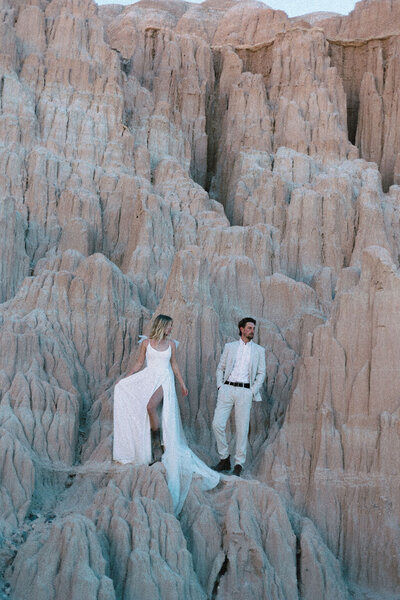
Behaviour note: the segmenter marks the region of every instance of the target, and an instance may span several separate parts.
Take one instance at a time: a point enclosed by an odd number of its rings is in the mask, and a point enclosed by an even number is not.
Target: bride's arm
[[[140,343],[139,349],[139,353],[136,359],[132,369],[127,375],[128,376],[132,375],[132,374],[136,373],[142,369],[144,364],[147,346],[149,342],[149,340],[144,340],[144,341]]]
[[[188,391],[186,387],[180,372],[176,359],[176,350],[175,343],[176,342],[172,341],[170,342],[171,346],[171,367],[180,385],[183,397],[188,395]]]

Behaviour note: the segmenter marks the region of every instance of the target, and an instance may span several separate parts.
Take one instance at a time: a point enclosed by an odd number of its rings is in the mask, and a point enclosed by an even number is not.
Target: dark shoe
[[[156,431],[151,430],[152,453],[153,455],[153,462],[149,463],[152,465],[156,462],[162,461],[161,460],[163,454],[163,450],[162,446],[161,441],[160,429],[154,430]]]
[[[238,477],[240,477],[243,469],[242,465],[238,464],[237,463],[234,467],[233,472],[232,474]]]
[[[222,459],[221,459],[217,465],[210,467],[214,470],[218,472],[228,471],[231,469],[230,460],[230,456],[226,457],[228,458]]]

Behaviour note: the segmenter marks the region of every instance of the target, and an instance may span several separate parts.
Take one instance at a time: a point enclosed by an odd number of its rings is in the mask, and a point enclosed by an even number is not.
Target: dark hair
[[[256,325],[256,321],[254,318],[250,317],[245,317],[240,320],[238,324],[239,331],[239,335],[241,335],[241,333],[240,328],[244,328],[249,321],[255,325]]]

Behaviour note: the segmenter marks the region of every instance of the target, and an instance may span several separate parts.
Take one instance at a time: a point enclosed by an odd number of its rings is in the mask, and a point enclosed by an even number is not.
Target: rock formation
[[[0,35],[0,595],[18,600],[74,600],[267,598],[277,600],[398,598],[400,565],[399,424],[400,198],[399,73],[398,48],[400,0],[361,0],[349,16],[313,14],[294,19],[255,0],[206,0],[200,5],[177,0],[143,0],[131,6],[98,6],[91,0],[1,0]],[[216,490],[204,493],[194,479],[180,516],[174,516],[163,465],[122,466],[112,463],[112,394],[115,381],[132,367],[139,333],[148,333],[151,317],[161,311],[174,318],[174,337],[181,341],[177,356],[190,396],[179,403],[190,446],[210,465],[217,459],[210,426],[216,401],[215,370],[224,343],[236,337],[238,319],[248,314],[257,318],[257,342],[266,348],[267,372],[262,403],[252,407],[247,464],[242,479],[226,477]]]

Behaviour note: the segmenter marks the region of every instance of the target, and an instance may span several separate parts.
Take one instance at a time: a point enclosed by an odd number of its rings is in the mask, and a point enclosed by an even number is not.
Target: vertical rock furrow
[[[79,598],[85,598],[96,600],[113,600],[115,596],[113,583],[105,573],[106,565],[93,523],[81,515],[72,515],[55,521],[51,525],[45,524],[36,528],[29,536],[26,542],[18,552],[11,569],[9,577],[17,596],[22,599],[26,599],[34,597],[40,599],[56,599],[64,597]]]
[[[294,20],[256,0],[208,0],[198,5],[176,0],[143,0],[131,6],[98,6],[91,0],[3,0],[0,9],[0,591],[4,580],[14,598],[149,598],[282,598],[359,598],[398,595],[398,343],[400,218],[398,126],[398,2],[363,0],[348,17],[313,14]],[[205,493],[194,480],[180,518],[174,517],[163,466],[114,465],[111,461],[114,383],[133,367],[138,333],[149,333],[151,317],[158,311],[174,317],[173,337],[181,341],[176,355],[190,395],[179,399],[184,429],[190,445],[209,465],[218,460],[210,427],[216,400],[215,371],[224,342],[237,338],[237,321],[247,314],[257,318],[256,341],[266,348],[267,370],[262,403],[252,408],[247,459],[242,479],[225,476],[216,490]],[[228,433],[236,432],[233,418]]]

